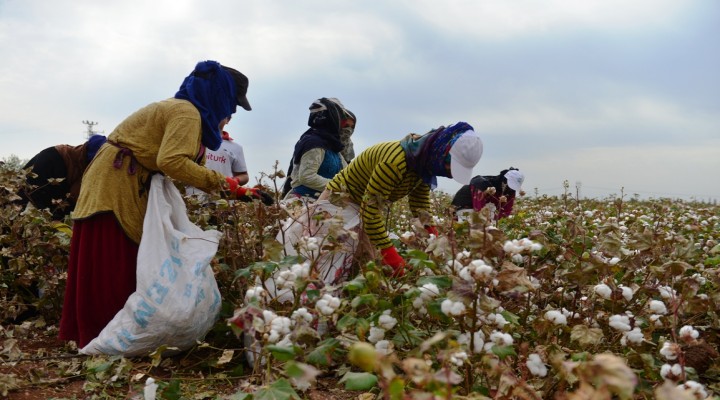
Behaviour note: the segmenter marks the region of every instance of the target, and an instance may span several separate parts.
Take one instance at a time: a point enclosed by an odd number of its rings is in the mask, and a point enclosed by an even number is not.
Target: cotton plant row
[[[319,281],[315,258],[280,257],[259,261],[246,269],[246,295],[229,322],[239,335],[252,338],[255,365],[275,377],[292,373],[275,368],[291,362],[313,368],[352,373],[359,366],[349,356],[360,343],[373,361],[363,372],[375,377],[381,390],[425,391],[517,396],[522,392],[531,398],[546,398],[561,394],[611,393],[621,398],[704,398],[720,389],[711,377],[717,369],[719,285],[717,266],[720,262],[718,208],[670,202],[571,201],[549,198],[519,200],[515,215],[500,221],[491,221],[487,212],[474,213],[468,222],[457,223],[439,207],[433,220],[441,234],[429,236],[403,206],[394,206],[388,222],[393,240],[411,266],[403,278],[386,277],[379,265],[369,262],[344,284],[328,287]],[[335,247],[308,237],[302,243],[320,257]],[[293,293],[281,301],[277,289]],[[300,387],[309,388],[308,380],[300,380]]]

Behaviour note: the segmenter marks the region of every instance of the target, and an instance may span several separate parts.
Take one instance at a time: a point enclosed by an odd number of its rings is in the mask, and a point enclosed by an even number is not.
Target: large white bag
[[[148,354],[163,345],[185,350],[204,337],[216,322],[221,303],[221,297],[210,263],[217,251],[221,233],[215,230],[204,231],[189,220],[185,204],[178,190],[169,178],[156,174],[152,179],[142,237],[138,252],[136,292],[129,297],[124,306],[93,341],[79,351],[83,354],[101,354],[133,356]]]

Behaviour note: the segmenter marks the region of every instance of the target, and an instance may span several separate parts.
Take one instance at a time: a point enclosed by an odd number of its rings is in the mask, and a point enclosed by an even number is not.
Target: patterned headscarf
[[[446,159],[452,146],[459,137],[465,132],[469,130],[474,130],[472,126],[465,122],[459,122],[447,127],[442,126],[429,132],[422,136],[413,135],[409,135],[401,141],[401,145],[405,151],[408,168],[416,172],[421,179],[433,189],[437,187],[437,176],[450,177],[448,169],[446,166]]]
[[[212,150],[217,150],[222,142],[219,126],[220,121],[234,114],[236,110],[237,88],[231,74],[227,71],[217,61],[202,61],[197,64],[194,70],[183,82],[179,90],[175,95],[176,98],[190,101],[199,110],[202,121],[202,144]]]

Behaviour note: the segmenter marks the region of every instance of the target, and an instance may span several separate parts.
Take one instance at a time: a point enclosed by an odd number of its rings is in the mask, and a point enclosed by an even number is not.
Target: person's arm
[[[240,185],[246,185],[249,181],[249,176],[247,172],[233,172],[233,175],[236,179]]]
[[[156,162],[160,171],[174,179],[197,188],[207,193],[218,190],[225,185],[225,177],[220,173],[200,165],[194,161],[200,148],[200,141],[201,131],[195,119],[180,117],[168,121],[157,155]]]
[[[313,148],[302,155],[299,165],[297,165],[297,179],[294,178],[292,184],[295,187],[302,185],[315,190],[322,192],[325,188],[330,179],[321,176],[317,173],[325,157],[325,150],[321,148]]]
[[[249,176],[244,156],[244,151],[241,145],[231,142],[235,146],[232,146],[232,152],[233,159],[231,164],[231,168],[233,175],[237,180],[240,185],[246,185],[249,181]]]
[[[423,183],[418,185],[409,193],[408,197],[409,207],[411,212],[413,216],[417,217],[421,211],[425,211],[430,212],[431,205],[430,200],[430,188],[427,184]]]

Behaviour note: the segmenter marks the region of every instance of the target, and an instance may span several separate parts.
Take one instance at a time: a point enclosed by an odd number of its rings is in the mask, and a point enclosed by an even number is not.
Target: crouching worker
[[[517,193],[523,196],[522,185],[525,178],[523,173],[516,168],[511,167],[501,171],[499,175],[495,176],[476,176],[471,180],[469,184],[462,187],[457,191],[451,203],[456,209],[456,214],[459,219],[463,219],[469,212],[482,210],[487,205],[492,206],[492,214],[495,221],[511,215]]]
[[[81,183],[83,174],[99,149],[106,142],[106,137],[102,135],[92,135],[85,143],[75,146],[64,144],[46,148],[29,160],[23,168],[29,172],[26,178],[27,187],[22,188],[18,194],[21,198],[20,203],[25,205],[29,202],[38,209],[49,208],[54,220],[62,220],[74,210],[80,191]],[[61,182],[53,183],[50,179],[62,179]]]
[[[126,301],[136,290],[136,271],[139,245],[143,236],[143,225],[148,203],[148,192],[153,174],[161,173],[184,184],[193,186],[207,192],[230,190],[236,198],[263,198],[258,189],[242,188],[234,177],[227,177],[202,165],[206,148],[217,150],[222,143],[221,132],[238,106],[250,111],[251,107],[246,96],[249,81],[242,73],[213,61],[201,61],[183,82],[174,97],[147,105],[129,116],[115,128],[85,173],[77,206],[73,214],[74,224],[68,267],[68,273],[59,334],[60,339],[75,341],[82,348],[92,341],[124,306]]]
[[[326,284],[338,284],[347,279],[351,271],[352,260],[360,243],[369,242],[372,254],[378,248],[384,264],[390,267],[394,276],[404,275],[406,263],[390,240],[384,219],[384,211],[388,205],[407,197],[411,211],[416,217],[423,211],[430,211],[430,190],[436,187],[438,176],[452,178],[462,184],[468,184],[472,175],[472,170],[481,157],[483,148],[481,140],[470,125],[463,121],[450,126],[434,129],[422,136],[411,134],[400,140],[380,143],[370,147],[361,153],[329,182],[326,189],[312,207],[308,217],[303,220],[299,219],[281,233],[288,253],[297,248],[305,258],[323,241],[334,220],[340,221],[345,231],[355,233],[342,235],[342,231],[333,232],[335,238],[340,233],[343,249],[326,255],[333,258],[317,262],[319,273]],[[335,197],[346,198],[345,205],[335,201]],[[428,232],[437,233],[435,227],[427,226]],[[327,219],[313,217],[321,213],[326,214]],[[316,245],[311,246],[307,244],[310,239],[315,239]],[[330,203],[331,194],[335,204]]]

